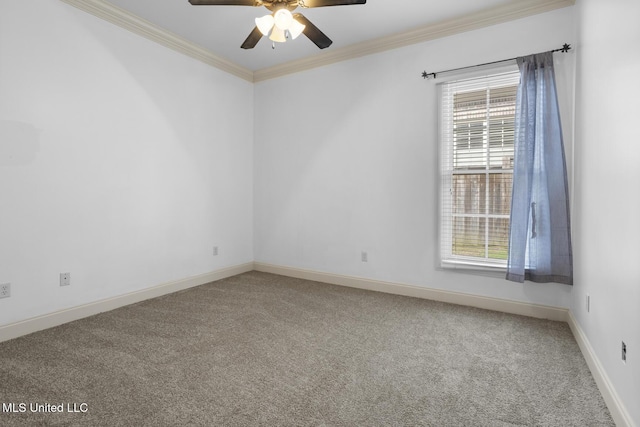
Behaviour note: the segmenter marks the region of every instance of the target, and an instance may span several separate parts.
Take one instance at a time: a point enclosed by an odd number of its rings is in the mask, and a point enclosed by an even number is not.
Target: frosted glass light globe
[[[282,30],[287,30],[292,25],[293,19],[291,12],[286,9],[280,9],[275,12],[274,18],[275,22],[275,26]]]
[[[257,17],[255,20],[256,26],[257,26],[263,35],[268,35],[270,31],[274,24],[274,19],[272,15],[266,15],[258,19]]]

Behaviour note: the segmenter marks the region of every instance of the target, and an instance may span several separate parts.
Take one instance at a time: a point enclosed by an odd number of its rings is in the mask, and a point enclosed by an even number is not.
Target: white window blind
[[[507,257],[513,169],[515,106],[519,75],[518,70],[476,78],[446,82],[440,85],[441,102],[440,110],[441,194],[441,260],[443,267],[467,266],[505,267]]]

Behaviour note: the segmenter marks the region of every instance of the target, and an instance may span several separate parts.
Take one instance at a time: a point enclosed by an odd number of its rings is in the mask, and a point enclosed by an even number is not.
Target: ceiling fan
[[[302,33],[321,49],[329,47],[333,42],[324,33],[300,13],[290,13],[298,7],[310,8],[358,4],[365,4],[367,0],[188,0],[193,5],[221,5],[249,6],[258,7],[263,6],[273,13],[255,19],[256,26],[240,47],[246,49],[253,49],[263,36],[269,35],[269,39],[275,42],[285,42],[288,37],[295,39]]]

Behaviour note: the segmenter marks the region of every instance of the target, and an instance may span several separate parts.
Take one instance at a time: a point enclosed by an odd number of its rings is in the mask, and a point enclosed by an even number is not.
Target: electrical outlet
[[[590,296],[588,293],[586,296],[586,311],[589,312],[590,312]]]
[[[60,286],[69,286],[70,284],[70,273],[60,273]]]
[[[0,298],[7,298],[11,296],[11,291],[10,293],[11,284],[9,283],[5,283],[7,284],[1,284],[0,287]]]
[[[621,356],[623,363],[626,363],[627,355],[627,349],[626,345],[624,341],[622,341],[621,350]]]
[[[214,246],[213,249],[213,256],[218,256],[218,246]]]
[[[364,251],[362,251],[361,254],[361,261],[364,262],[368,262],[368,253]]]

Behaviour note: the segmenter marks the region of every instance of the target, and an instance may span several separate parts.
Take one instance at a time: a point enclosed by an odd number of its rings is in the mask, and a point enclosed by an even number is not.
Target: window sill
[[[464,259],[443,259],[441,262],[441,268],[448,270],[461,270],[471,272],[494,273],[498,277],[503,277],[507,269],[506,264],[496,264]]]

